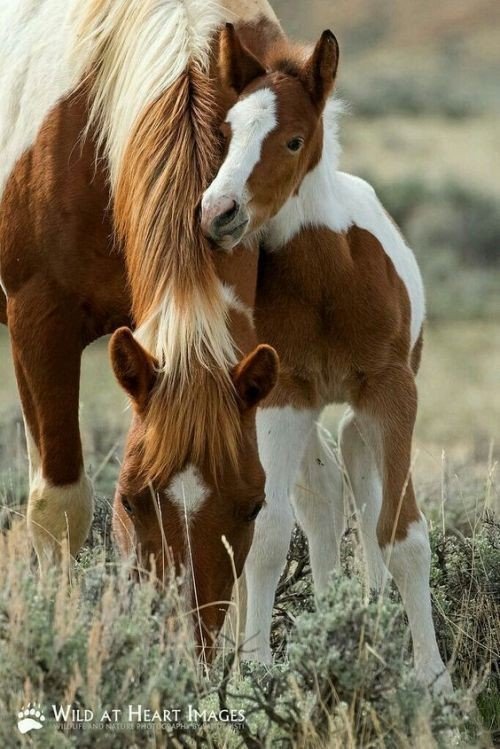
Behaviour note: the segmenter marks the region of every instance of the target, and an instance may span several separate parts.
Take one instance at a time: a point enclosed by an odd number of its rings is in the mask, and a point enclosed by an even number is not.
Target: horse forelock
[[[211,251],[199,228],[198,205],[202,194],[213,175],[219,146],[216,131],[217,104],[216,91],[207,73],[214,35],[220,19],[218,8],[205,0],[118,0],[92,0],[86,22],[86,33],[95,36],[94,84],[91,119],[99,123],[102,143],[108,156],[116,232],[124,248],[134,315],[142,344],[158,359],[159,373],[144,419],[143,464],[148,477],[154,480],[180,469],[186,460],[208,462],[215,471],[225,459],[236,463],[240,424],[238,407],[230,374],[235,361],[234,347],[228,326],[228,308],[222,285],[216,274]]]

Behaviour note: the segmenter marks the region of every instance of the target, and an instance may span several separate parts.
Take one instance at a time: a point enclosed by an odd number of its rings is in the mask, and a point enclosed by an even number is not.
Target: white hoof
[[[79,481],[74,484],[58,487],[53,486],[38,475],[31,487],[27,516],[28,525],[33,543],[42,569],[53,560],[61,557],[61,543],[67,540],[71,556],[75,556],[85,541],[92,521],[94,505],[92,485],[86,476],[82,475]]]

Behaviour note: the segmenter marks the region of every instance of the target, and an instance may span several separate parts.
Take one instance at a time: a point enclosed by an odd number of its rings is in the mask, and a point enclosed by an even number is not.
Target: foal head
[[[272,347],[261,345],[234,367],[231,376],[240,419],[240,437],[235,461],[230,458],[230,447],[216,474],[208,458],[186,458],[154,478],[148,477],[144,464],[145,432],[153,393],[161,377],[156,360],[142,347],[126,327],[114,332],[110,346],[111,360],[116,377],[129,396],[133,407],[133,422],[129,434],[115,500],[113,522],[114,532],[122,551],[136,556],[139,569],[150,569],[153,564],[160,581],[172,573],[182,578],[185,602],[188,608],[200,613],[195,617],[197,641],[203,647],[210,644],[223,623],[234,580],[233,562],[230,556],[232,550],[236,575],[240,575],[252,541],[254,522],[265,500],[265,478],[258,455],[255,427],[255,408],[273,387],[278,376],[278,358]],[[179,438],[171,434],[171,451],[175,456]]]
[[[221,128],[222,134],[226,141],[226,156],[217,176],[204,194],[202,204],[202,225],[204,232],[222,248],[229,250],[247,235],[263,226],[298,189],[306,174],[317,165],[321,157],[323,137],[322,114],[329,95],[333,89],[338,61],[338,44],[332,32],[325,30],[311,55],[293,59],[279,48],[275,60],[272,51],[269,65],[260,61],[242,44],[232,26],[228,25],[221,33],[219,65],[222,82],[237,94],[238,99],[229,111]]]

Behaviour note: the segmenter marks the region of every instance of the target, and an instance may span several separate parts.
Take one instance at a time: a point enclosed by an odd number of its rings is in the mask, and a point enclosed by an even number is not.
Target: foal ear
[[[219,69],[222,80],[225,85],[234,88],[239,95],[251,81],[260,76],[265,75],[266,70],[256,57],[242,44],[233,25],[228,22],[222,30],[220,35],[219,54]]]
[[[322,108],[333,88],[337,70],[339,57],[339,48],[337,40],[334,34],[329,30],[325,30],[317,44],[303,71],[302,78],[314,102],[318,107]]]
[[[261,344],[238,364],[233,371],[233,380],[242,405],[243,411],[253,408],[269,394],[276,384],[279,373],[279,359],[275,350],[269,345]]]
[[[110,340],[109,348],[112,366],[115,376],[119,383],[131,398],[137,411],[142,411],[146,406],[156,379],[156,361],[138,342],[134,337],[131,330],[125,326],[115,331]]]

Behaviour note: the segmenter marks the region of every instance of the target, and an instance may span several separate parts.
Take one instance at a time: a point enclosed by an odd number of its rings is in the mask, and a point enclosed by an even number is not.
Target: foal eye
[[[250,512],[246,517],[247,522],[251,522],[255,520],[260,512],[263,506],[264,502],[263,501],[259,501],[255,503]]]
[[[122,495],[121,500],[123,507],[127,513],[129,515],[133,514],[133,509],[127,497]]]
[[[304,139],[300,137],[297,137],[292,139],[287,143],[287,147],[289,151],[294,152],[298,152],[302,147],[304,143]]]

